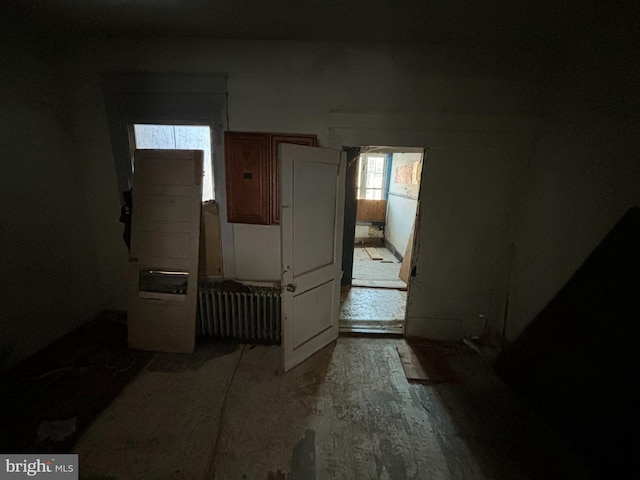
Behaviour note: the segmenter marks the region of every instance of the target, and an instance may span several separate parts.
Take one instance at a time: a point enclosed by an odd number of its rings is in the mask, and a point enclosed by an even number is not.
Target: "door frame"
[[[417,145],[424,146],[425,156],[423,163],[423,173],[426,167],[430,150],[441,148],[482,149],[492,149],[507,150],[531,156],[534,152],[541,121],[541,117],[499,114],[489,115],[470,113],[461,113],[381,111],[363,113],[352,111],[331,111],[329,118],[329,136],[331,145],[335,148],[345,145]],[[418,216],[414,238],[411,274],[419,259],[421,228]],[[426,318],[407,316],[405,323],[405,335],[422,330],[417,323],[430,320]],[[418,211],[420,211],[424,189],[420,189]],[[407,297],[411,300],[411,288],[409,287]],[[531,175],[529,170],[524,176]]]
[[[347,152],[347,166],[345,178],[345,199],[343,237],[342,268],[343,272],[342,285],[344,287],[352,285],[352,281],[354,257],[354,247],[357,206],[358,157],[369,146],[361,146],[359,147],[343,147],[343,150]],[[388,146],[376,148],[384,148],[383,153],[418,153],[422,153],[422,158],[421,177],[424,172],[425,164],[425,160],[427,156],[428,147]],[[417,201],[416,214],[416,231],[419,223],[420,207],[420,196],[422,189],[420,188]],[[410,268],[410,272],[412,271],[415,248],[412,249],[412,256]],[[414,247],[415,247],[417,234],[414,232]],[[411,274],[406,287],[409,288]]]
[[[341,280],[342,287],[350,286],[352,284],[353,268],[353,258],[354,254],[353,249],[355,238],[355,229],[357,209],[357,189],[358,167],[358,160],[360,153],[360,147],[344,147],[343,150],[346,154],[345,191],[344,211],[343,234],[342,265],[343,276]]]

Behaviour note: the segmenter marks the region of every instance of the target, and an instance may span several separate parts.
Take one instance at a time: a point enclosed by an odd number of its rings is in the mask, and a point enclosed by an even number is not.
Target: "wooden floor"
[[[285,375],[282,371],[279,347],[200,345],[195,356],[159,354],[86,431],[73,450],[79,454],[82,479],[292,479],[297,480],[350,479],[593,479],[579,458],[552,431],[539,421],[516,399],[475,352],[461,345],[450,349],[449,362],[462,381],[458,383],[433,385],[407,382],[396,349],[404,340],[343,337]]]
[[[382,260],[373,260],[364,247],[354,247],[354,257],[352,286],[342,291],[339,318],[340,333],[355,332],[377,334],[381,333],[402,335],[406,316],[407,284],[399,278],[400,263],[386,247],[378,247],[374,250],[379,253]]]

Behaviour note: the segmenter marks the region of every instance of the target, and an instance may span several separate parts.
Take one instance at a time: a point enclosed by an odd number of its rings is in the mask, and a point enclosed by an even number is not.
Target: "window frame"
[[[219,206],[221,243],[223,254],[223,270],[226,277],[235,278],[234,241],[233,225],[227,222],[227,214],[223,135],[228,128],[227,105],[227,75],[222,73],[199,73],[185,74],[145,72],[101,73],[100,78],[111,143],[118,193],[121,204],[125,204],[123,194],[132,187],[132,171],[129,127],[136,123],[161,124],[165,123],[210,125],[212,135],[212,154],[216,199]]]
[[[359,165],[357,185],[357,194],[356,198],[359,200],[385,200],[387,196],[388,186],[388,163],[389,161],[387,153],[362,153],[358,158]],[[372,187],[367,185],[367,171],[370,158],[383,158],[382,173],[382,187]],[[380,190],[380,198],[367,198],[367,190]]]

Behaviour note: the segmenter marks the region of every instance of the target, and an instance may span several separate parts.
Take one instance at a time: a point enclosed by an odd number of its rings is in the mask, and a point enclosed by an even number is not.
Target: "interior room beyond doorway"
[[[363,147],[357,160],[358,164],[355,201],[356,215],[353,251],[353,267],[350,285],[343,289],[341,301],[340,326],[342,331],[351,331],[377,333],[403,333],[406,314],[407,291],[409,279],[409,265],[413,243],[413,231],[417,210],[418,198],[422,168],[423,150],[414,148]]]

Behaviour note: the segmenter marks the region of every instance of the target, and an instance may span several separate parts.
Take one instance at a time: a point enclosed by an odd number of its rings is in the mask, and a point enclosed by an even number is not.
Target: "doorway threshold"
[[[351,286],[355,287],[378,288],[397,289],[395,290],[407,291],[407,285],[404,281],[400,280],[374,280],[356,279],[352,279],[352,283]]]
[[[339,327],[339,336],[372,336],[388,338],[403,338],[404,336],[403,327],[397,328],[392,327],[388,328],[378,328],[356,327]]]
[[[369,319],[365,320],[361,319],[352,320],[340,319],[339,326],[339,333],[356,333],[376,335],[381,334],[390,335],[398,335],[403,336],[404,332],[404,320],[399,319],[395,320],[379,320]]]

